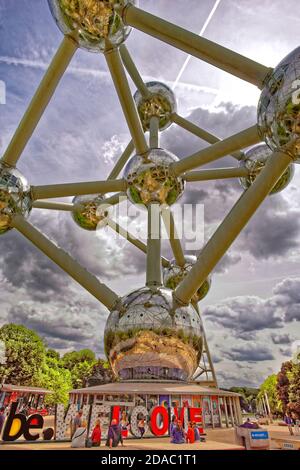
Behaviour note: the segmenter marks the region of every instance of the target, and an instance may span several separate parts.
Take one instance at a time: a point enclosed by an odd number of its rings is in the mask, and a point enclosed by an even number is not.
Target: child
[[[186,442],[189,443],[193,444],[195,441],[195,434],[193,426],[191,422],[189,422],[188,427],[188,429],[186,435]]]
[[[91,436],[92,444],[93,447],[99,447],[101,443],[101,430],[100,419],[97,419],[96,423]]]

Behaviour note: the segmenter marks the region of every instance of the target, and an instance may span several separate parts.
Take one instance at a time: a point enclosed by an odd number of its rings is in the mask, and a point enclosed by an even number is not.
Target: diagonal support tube
[[[148,207],[148,229],[147,252],[147,261],[146,284],[149,287],[158,287],[162,285],[161,255],[161,220],[160,207],[159,203],[151,203]]]
[[[97,277],[91,274],[76,261],[67,253],[51,241],[43,234],[21,216],[19,215],[14,217],[13,222],[13,226],[55,263],[76,281],[102,303],[110,310],[113,308],[118,300],[117,294],[99,281]]]
[[[201,252],[196,263],[186,277],[180,283],[175,291],[175,298],[179,303],[188,304],[190,300],[197,290],[203,283],[207,277],[226,252],[259,207],[268,195],[280,177],[291,163],[293,157],[279,150],[271,155],[265,167],[258,176],[251,187],[243,194]]]
[[[207,131],[203,129],[191,122],[175,113],[173,113],[171,117],[172,122],[191,133],[205,141],[211,144],[214,144],[222,140]],[[237,151],[230,154],[236,159],[240,161],[243,157],[243,152]]]
[[[119,49],[121,57],[126,69],[137,89],[146,100],[149,97],[150,93],[137,68],[125,44],[122,44]]]
[[[112,219],[108,219],[108,223],[109,227],[113,229],[113,230],[139,249],[140,250],[146,254],[147,254],[147,245],[140,240],[135,237],[123,228],[117,223],[113,220]],[[171,264],[169,262],[166,258],[162,257],[161,258],[162,266],[167,267]]]
[[[63,211],[67,211],[71,212],[73,210],[74,204],[70,203],[58,202],[46,201],[40,200],[36,200],[38,201],[33,202],[33,208],[44,209],[54,210]]]
[[[121,179],[117,180],[97,181],[91,182],[74,183],[51,185],[37,186],[32,186],[31,190],[32,198],[33,200],[51,198],[66,197],[78,195],[99,194],[121,191],[121,192],[126,191],[126,184],[125,180]]]
[[[126,164],[134,151],[135,150],[134,145],[132,139],[129,144],[127,146],[123,153],[116,163],[113,169],[108,177],[108,180],[112,180],[118,178],[118,177]]]
[[[249,169],[242,167],[238,168],[228,168],[212,169],[197,171],[188,172],[183,175],[185,182],[194,182],[214,180],[220,179],[235,178],[247,177],[249,174]]]
[[[254,145],[261,141],[258,131],[257,125],[256,125],[214,144],[202,150],[171,165],[173,171],[175,175],[179,175],[185,172],[214,161],[226,156],[239,149]]]
[[[204,38],[197,35],[134,6],[130,4],[125,8],[123,15],[123,19],[125,23],[158,39],[167,43],[227,72],[232,74],[257,86],[262,89],[264,82],[272,70],[256,62]]]
[[[75,40],[69,36],[65,36],[45,75],[19,125],[3,157],[2,161],[11,166],[15,166],[41,118],[45,110],[73,56],[78,46]]]
[[[146,141],[142,126],[128,82],[126,74],[121,59],[120,54],[118,49],[111,49],[105,52],[105,57],[114,83],[128,126],[135,147],[138,154],[144,154],[148,151],[148,147]]]
[[[184,254],[178,234],[176,228],[173,214],[169,208],[163,208],[161,211],[162,219],[164,223],[169,239],[176,263],[178,266],[183,267],[185,264],[185,259]]]

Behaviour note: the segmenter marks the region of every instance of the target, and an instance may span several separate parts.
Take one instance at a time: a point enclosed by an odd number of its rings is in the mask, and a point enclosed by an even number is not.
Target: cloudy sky
[[[297,168],[294,180],[284,192],[267,200],[215,270],[212,288],[201,307],[211,350],[221,385],[259,385],[266,376],[277,371],[281,363],[291,357],[292,342],[300,338],[300,201],[300,169]],[[79,50],[76,54],[36,131],[26,148],[18,166],[32,185],[105,179],[130,138],[103,56]],[[0,324],[11,322],[23,324],[38,331],[51,347],[64,351],[74,348],[90,347],[103,354],[102,338],[108,311],[17,233],[11,231],[0,238]],[[31,98],[62,38],[49,11],[46,0],[26,0],[26,8],[20,0],[0,1],[0,78],[6,85],[6,104],[0,104],[0,152],[4,152]],[[274,66],[298,44],[300,20],[297,0],[288,0],[284,9],[280,0],[222,0],[205,34],[210,39],[269,66]],[[255,124],[259,91],[253,86],[192,58],[176,89],[179,113],[201,126],[223,138]],[[145,257],[126,244],[113,240],[108,230],[98,235],[83,231],[74,224],[69,214],[34,209],[29,220],[121,295],[140,286],[144,283]],[[156,78],[169,84],[174,82],[187,55],[134,30],[126,43],[145,79]],[[204,204],[205,223],[204,229],[205,240],[209,237],[241,194],[238,181],[228,180],[215,183],[190,183],[181,202]],[[215,0],[139,0],[142,8],[198,33],[212,8]],[[162,145],[181,158],[203,148],[206,144],[173,125],[161,138]],[[237,163],[228,156],[212,166],[231,166]],[[168,245],[164,243],[164,256],[171,257]]]

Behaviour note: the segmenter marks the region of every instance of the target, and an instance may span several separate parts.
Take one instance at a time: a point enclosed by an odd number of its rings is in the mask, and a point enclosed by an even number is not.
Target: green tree
[[[90,363],[86,361],[85,361],[75,365],[71,370],[71,373],[73,388],[81,388],[85,387],[87,382],[93,371],[94,363]]]
[[[79,351],[68,352],[62,357],[62,361],[65,367],[70,370],[77,364],[82,362],[95,363],[96,361],[96,357],[94,352],[89,349],[83,349]]]
[[[6,382],[8,383],[20,385],[31,385],[38,373],[45,359],[45,347],[41,338],[34,332],[23,326],[12,324],[7,324],[0,328],[0,340],[4,342],[5,346],[7,359],[6,364],[0,366],[0,377],[4,377]]]
[[[94,352],[88,349],[82,349],[84,350],[70,352],[65,354],[62,359],[62,363],[64,367],[70,371],[72,379],[73,388],[80,388],[85,387],[86,384],[93,371],[93,367],[97,362],[96,357]]]
[[[35,385],[45,388],[54,392],[46,396],[45,403],[51,405],[62,403],[65,405],[67,405],[69,398],[69,392],[72,388],[72,383],[71,372],[63,367],[60,362],[54,357],[46,356],[37,377],[35,381]]]
[[[289,385],[289,391],[288,393],[289,397],[288,410],[292,412],[297,415],[298,418],[300,418],[300,363],[298,364],[293,364],[291,369],[288,373]]]
[[[291,372],[292,368],[292,363],[291,361],[287,361],[282,364],[281,369],[277,376],[277,387],[278,395],[282,405],[282,409],[283,413],[285,413],[287,409],[289,401],[289,386],[290,388],[289,373]]]
[[[52,349],[48,349],[46,352],[46,356],[52,358],[56,359],[58,362],[60,359],[60,355],[56,350]]]
[[[264,394],[267,393],[268,398],[271,411],[273,414],[282,412],[282,403],[279,397],[279,395],[277,387],[277,376],[278,375],[274,374],[267,377],[267,378],[263,383],[260,388],[259,395],[258,393],[258,398],[260,398],[264,397]]]

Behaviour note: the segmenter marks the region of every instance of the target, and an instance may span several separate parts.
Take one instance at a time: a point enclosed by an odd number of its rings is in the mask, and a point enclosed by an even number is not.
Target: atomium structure
[[[274,69],[267,67],[140,9],[136,0],[48,0],[51,13],[64,36],[62,42],[0,162],[0,235],[12,229],[17,230],[108,308],[109,313],[105,330],[105,350],[116,377],[122,380],[166,380],[189,381],[211,373],[215,384],[216,379],[208,347],[198,304],[210,290],[210,276],[214,268],[266,198],[286,188],[293,176],[295,163],[300,163],[300,47],[292,52]],[[132,139],[105,181],[81,182],[31,187],[15,167],[73,56],[78,48],[104,54]],[[190,122],[178,114],[175,94],[168,86],[157,81],[144,83],[125,44],[127,38],[134,28],[143,32],[258,87],[261,91],[257,122],[251,127],[223,140]],[[38,208],[69,211],[75,222],[83,229],[93,231],[102,226],[109,226],[146,254],[146,284],[121,298],[27,221],[30,211]],[[178,236],[171,206],[178,201],[191,182],[238,178],[241,184],[241,196],[196,258],[186,256]],[[147,245],[127,232],[111,218],[110,207],[119,203],[121,196],[148,213],[148,234]],[[159,135],[172,125],[177,125],[208,143],[207,147],[181,160],[159,145]],[[171,261],[162,256],[161,243],[161,222],[164,221],[175,258]],[[232,167],[200,168],[230,154],[235,162]],[[72,203],[50,201],[62,197],[74,197]],[[132,96],[129,84],[129,76],[137,88],[136,93]]]

